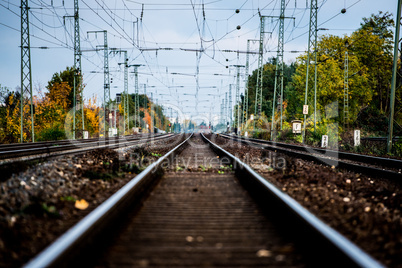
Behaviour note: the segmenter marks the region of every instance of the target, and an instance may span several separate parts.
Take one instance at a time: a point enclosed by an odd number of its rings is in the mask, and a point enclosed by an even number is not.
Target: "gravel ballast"
[[[339,170],[334,167],[325,166],[298,159],[294,159],[284,155],[231,141],[214,135],[208,137],[229,152],[248,164],[265,178],[297,201],[302,205],[329,225],[338,231],[382,263],[390,267],[402,267],[402,243],[401,192],[400,184],[392,183],[385,178],[381,179],[375,179],[349,171]]]
[[[20,267],[70,228],[123,186],[132,179],[148,165],[173,148],[183,139],[183,135],[143,146],[126,147],[118,150],[104,149],[99,149],[80,155],[69,155],[53,158],[28,167],[24,164],[22,172],[12,174],[8,179],[0,182],[0,267]],[[19,170],[14,164],[12,170]]]

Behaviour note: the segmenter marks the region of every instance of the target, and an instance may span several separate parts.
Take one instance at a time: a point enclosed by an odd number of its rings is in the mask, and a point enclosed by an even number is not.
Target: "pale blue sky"
[[[130,64],[144,64],[139,70],[139,92],[143,94],[143,85],[147,84],[148,96],[152,91],[154,99],[158,98],[158,102],[179,106],[185,115],[207,117],[219,114],[221,100],[232,84],[233,100],[235,95],[236,73],[235,65],[245,65],[246,54],[224,51],[231,50],[246,51],[247,39],[259,39],[259,21],[258,10],[265,16],[279,16],[280,0],[174,0],[170,1],[158,0],[80,0],[81,50],[89,50],[103,44],[103,34],[87,35],[87,31],[108,30],[108,47],[128,50]],[[30,0],[30,5],[32,76],[34,88],[46,91],[45,87],[53,74],[73,65],[72,19],[66,18],[64,23],[63,16],[73,15],[73,0]],[[389,12],[396,16],[397,0],[319,0],[318,26],[329,30],[318,34],[348,35],[358,28],[363,17],[367,17],[380,11]],[[20,85],[20,1],[10,0],[0,0],[0,84],[13,89]],[[287,19],[285,23],[285,61],[288,63],[295,60],[299,53],[290,53],[290,51],[305,51],[307,47],[309,11],[306,7],[307,0],[287,0],[286,16],[295,17],[295,21]],[[100,102],[103,98],[103,51],[97,52],[83,52],[82,65],[84,77],[86,99],[96,95]],[[123,90],[123,69],[117,64],[123,61],[123,57],[109,55],[110,77],[114,79],[111,88],[111,98]],[[276,18],[268,19],[265,28],[270,33],[265,34],[265,47],[264,62],[267,58],[276,56],[278,28]],[[250,72],[257,68],[257,56],[250,55]],[[131,72],[129,78],[129,92],[134,93],[134,78]],[[244,69],[241,68],[240,91],[244,91]],[[182,94],[196,94],[197,82],[199,90],[197,99],[192,95]],[[256,42],[250,49],[256,51],[258,47]],[[340,13],[342,8],[348,9],[344,15]],[[49,49],[41,49],[37,47],[49,47]],[[203,53],[194,51],[204,49]],[[241,29],[235,30],[239,24]],[[234,13],[237,8],[240,12]]]

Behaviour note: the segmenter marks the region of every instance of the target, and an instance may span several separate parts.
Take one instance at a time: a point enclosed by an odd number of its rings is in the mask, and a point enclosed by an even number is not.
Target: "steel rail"
[[[349,153],[325,149],[316,148],[304,146],[287,144],[248,138],[247,139],[243,138],[220,134],[220,136],[237,141],[239,141],[252,146],[263,146],[262,148],[310,161],[313,161],[317,163],[349,170],[360,173],[381,178],[385,178],[395,180],[400,183],[402,182],[402,173],[389,170],[385,170],[381,168],[364,165],[361,164],[369,164],[389,168],[402,168],[402,160],[379,157]],[[342,161],[342,159],[352,161],[363,163],[359,164]]]
[[[77,144],[75,145],[83,144],[91,142],[96,142],[100,140],[106,141],[113,140],[117,138],[123,140],[131,140],[138,139],[138,140],[146,138],[161,136],[162,135],[143,135],[139,136],[135,135],[127,135],[125,136],[112,137],[104,138],[78,139],[73,140],[67,139],[69,140],[63,140],[47,141],[28,143],[20,143],[4,144],[0,144],[0,152],[10,151],[20,149],[32,148],[45,147],[52,147],[62,145]]]
[[[154,141],[170,137],[174,135],[168,134],[166,135],[151,136],[144,139],[137,138],[123,139],[119,138],[113,139],[99,139],[79,144],[75,143],[60,145],[44,146],[29,148],[20,148],[7,151],[0,151],[0,160],[10,159],[35,155],[49,154],[47,156],[64,155],[62,154],[79,153],[84,152],[90,150],[104,148],[117,148],[120,146],[125,146],[132,145],[133,142],[139,142]],[[40,158],[44,156],[39,156]]]
[[[122,211],[134,201],[132,200],[138,200],[141,196],[144,190],[148,188],[151,184],[155,183],[155,174],[161,167],[164,161],[173,156],[192,136],[191,134],[188,138],[166,154],[150,165],[118,191],[70,229],[34,258],[22,267],[31,268],[56,267],[63,266],[69,259],[72,253],[78,251],[86,241],[90,240],[103,229],[108,222],[113,222],[118,211]]]
[[[315,230],[317,235],[321,237],[334,251],[341,253],[340,258],[346,258],[345,261],[361,267],[384,267],[384,266],[338,232],[323,222],[306,209],[295,200],[262,177],[250,167],[239,159],[217,145],[213,143],[202,134],[200,135],[208,142],[213,150],[219,155],[229,158],[235,168],[237,173],[243,182],[258,185],[254,187],[260,190],[264,196],[272,196],[276,203],[277,204],[269,204],[273,206],[277,205],[287,210],[293,215],[292,219],[305,225],[306,229]]]
[[[378,142],[387,142],[388,138],[389,137],[362,137],[361,140],[371,141]],[[394,137],[393,138],[393,142],[396,142],[402,140],[402,137],[400,136],[396,136]]]
[[[370,164],[374,164],[379,165],[385,167],[392,167],[390,168],[398,167],[402,167],[402,161],[400,160],[389,158],[358,154],[320,148],[310,147],[308,146],[291,144],[275,142],[258,139],[238,137],[236,138],[248,141],[256,142],[266,144],[277,146],[290,149],[309,152],[311,149],[318,153],[324,154],[330,157],[336,157],[342,159],[356,161]],[[234,137],[229,135],[221,135],[228,137]]]

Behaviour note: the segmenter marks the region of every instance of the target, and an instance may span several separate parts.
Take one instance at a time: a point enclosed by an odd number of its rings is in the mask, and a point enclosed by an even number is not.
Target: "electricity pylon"
[[[248,81],[249,65],[249,61],[250,45],[250,41],[254,41],[252,40],[247,40],[247,51],[246,55],[245,74],[245,91],[244,100],[242,121],[247,123],[248,115]]]
[[[135,106],[134,113],[135,123],[135,127],[137,127],[137,120],[139,117],[139,98],[138,93],[139,95],[138,76],[138,68],[143,65],[141,64],[135,64],[130,66],[134,67],[135,81]]]
[[[308,48],[308,52],[306,66],[306,77],[305,98],[305,105],[308,105],[308,92],[309,90],[308,86],[309,82],[309,74],[310,56],[311,52],[315,52],[315,61],[317,60],[316,54],[317,36],[317,13],[318,11],[317,0],[311,0],[310,9],[310,18],[309,29]],[[305,113],[304,112],[303,129],[303,143],[305,142],[306,122],[306,118],[307,114]],[[316,65],[317,67],[317,62],[315,62],[315,67]]]
[[[34,120],[33,105],[32,84],[31,64],[30,47],[29,20],[29,13],[28,0],[21,0],[21,83],[20,106],[21,117],[20,120],[20,142],[23,143],[24,141],[24,132],[29,133],[28,125],[29,123],[29,117],[30,115],[31,127],[31,141],[34,142],[35,141],[34,130]],[[27,106],[31,108],[29,113],[25,111]]]
[[[123,130],[123,136],[129,129],[129,110],[128,91],[128,64],[127,51],[125,50],[112,50],[111,52],[115,53],[124,54],[124,62],[122,63],[118,63],[119,65],[123,64],[124,66],[124,111]]]
[[[259,49],[258,68],[257,77],[256,92],[255,111],[255,115],[257,116],[261,116],[262,97],[262,93],[263,67],[263,50],[264,34],[265,18],[264,16],[260,16],[260,30]]]
[[[104,115],[103,122],[103,127],[104,135],[106,138],[106,117],[108,117],[108,114],[107,105],[110,105],[110,87],[109,72],[109,68],[108,53],[109,55],[108,49],[107,36],[107,32],[108,31],[105,30],[101,31],[89,31],[86,33],[100,33],[98,32],[104,33],[104,43],[103,47],[104,51],[104,105],[103,103],[104,108],[103,115]]]
[[[277,58],[276,62],[275,79],[273,99],[272,108],[271,131],[271,140],[274,140],[274,134],[275,110],[280,109],[280,128],[282,131],[283,117],[283,90],[284,84],[283,80],[284,74],[283,75],[284,69],[283,63],[284,45],[284,22],[285,18],[295,19],[292,17],[285,17],[285,0],[281,0],[281,9],[279,19],[279,26]]]
[[[237,128],[237,132],[239,133],[241,124],[240,113],[240,68],[245,67],[244,65],[232,65],[237,68],[237,75],[236,92],[236,99],[235,104],[237,104],[237,119],[235,123],[235,127]]]
[[[83,94],[81,70],[81,61],[80,38],[79,15],[79,7],[78,0],[74,0],[74,16],[65,16],[62,18],[69,17],[74,17],[74,73],[73,96],[73,139],[77,138],[76,137],[76,123],[77,97],[77,92],[80,92],[80,97],[81,103],[77,106],[81,108],[82,131],[83,133],[85,129],[84,114],[84,109]],[[77,83],[78,85],[78,90],[77,90]]]

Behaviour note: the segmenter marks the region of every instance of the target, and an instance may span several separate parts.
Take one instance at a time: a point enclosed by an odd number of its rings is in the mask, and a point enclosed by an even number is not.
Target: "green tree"
[[[264,64],[263,70],[262,105],[261,110],[267,115],[272,115],[272,105],[274,89],[275,78],[276,62],[276,58],[270,58],[266,64]],[[248,114],[255,114],[255,103],[256,91],[257,75],[258,71],[256,68],[249,77],[248,82],[249,89],[248,94]],[[292,76],[296,69],[296,66],[293,62],[290,66],[284,63],[284,88],[291,82]],[[284,99],[286,102],[287,96],[287,92],[284,90]],[[239,106],[242,107],[243,103]]]
[[[74,68],[72,67],[67,67],[66,70],[53,74],[52,79],[48,82],[47,89],[49,90],[49,94],[57,95],[58,94],[53,91],[57,90],[57,85],[62,83],[66,83],[68,86],[68,92],[67,97],[68,103],[69,103],[67,108],[70,109],[73,107],[74,91],[74,75],[76,75],[76,79],[75,83],[76,87],[76,93],[77,101],[79,101],[81,91],[80,90],[80,86],[79,86],[82,82],[82,75],[78,73],[76,73]],[[81,89],[83,88],[82,86]]]
[[[349,49],[345,45],[345,41],[353,41],[354,35],[350,38],[343,38],[336,36],[329,35],[321,38],[317,45],[317,111],[318,115],[326,116],[326,107],[329,107],[332,103],[337,102],[340,111],[343,111],[344,75],[344,70],[345,52]],[[369,105],[373,98],[373,91],[369,83],[367,71],[367,67],[363,65],[358,56],[352,51],[348,51],[349,65],[348,69],[349,87],[349,117],[353,123],[362,107]],[[300,119],[303,117],[302,110],[304,103],[306,79],[306,66],[307,54],[298,57],[297,70],[293,77],[292,83],[287,89],[290,103],[288,109],[293,110],[294,114],[291,116],[295,119]],[[314,111],[314,65],[311,61],[309,72],[309,82],[308,95],[309,115],[312,115]],[[338,122],[343,123],[343,113],[339,111]],[[320,121],[320,116],[316,121]]]

